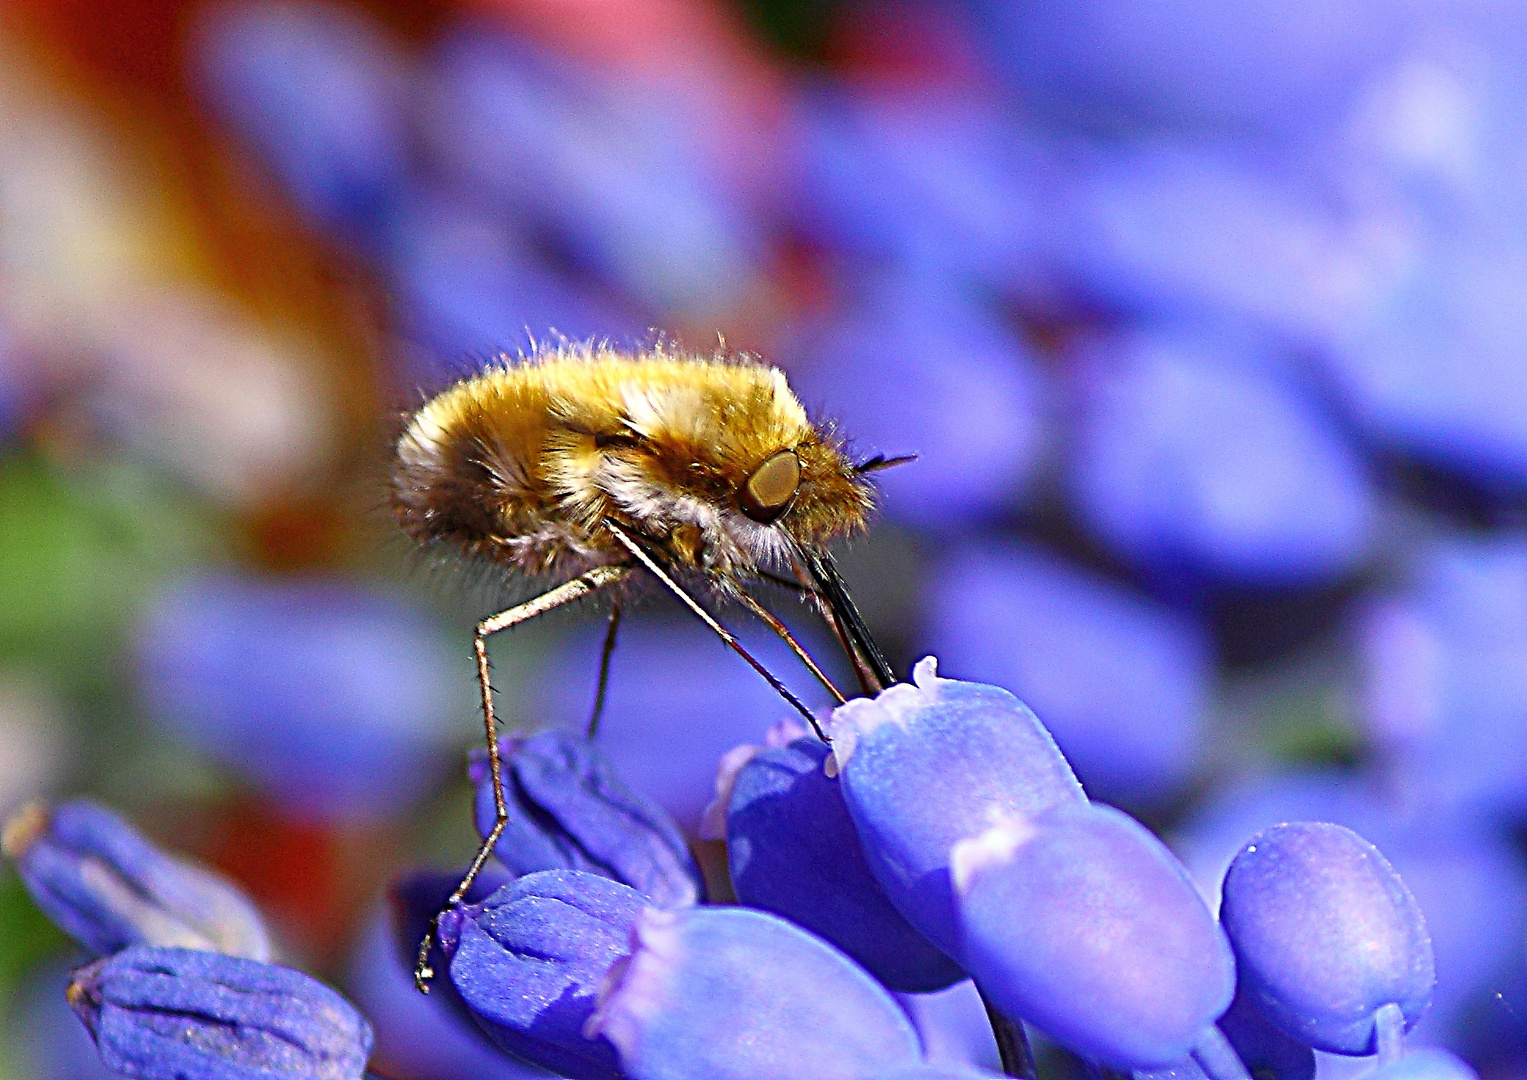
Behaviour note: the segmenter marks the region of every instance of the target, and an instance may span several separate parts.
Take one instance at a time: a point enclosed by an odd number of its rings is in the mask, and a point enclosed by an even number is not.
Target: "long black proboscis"
[[[828,553],[802,552],[803,560],[817,588],[826,600],[836,620],[858,654],[884,688],[894,684],[897,680],[888,662],[874,641],[863,619],[851,598],[834,562]]]

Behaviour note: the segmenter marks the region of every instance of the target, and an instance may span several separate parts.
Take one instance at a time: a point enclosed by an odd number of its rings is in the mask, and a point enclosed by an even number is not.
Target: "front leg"
[[[502,766],[499,750],[488,654],[486,644],[488,637],[618,582],[632,571],[628,564],[596,567],[534,598],[481,621],[474,629],[474,652],[480,686],[484,724],[495,809],[495,820],[463,878],[446,902],[446,910],[460,904],[490,856],[507,823],[508,815],[502,780]],[[427,994],[435,973],[429,962],[429,954],[436,940],[439,915],[432,921],[419,947],[414,976],[416,987]]]

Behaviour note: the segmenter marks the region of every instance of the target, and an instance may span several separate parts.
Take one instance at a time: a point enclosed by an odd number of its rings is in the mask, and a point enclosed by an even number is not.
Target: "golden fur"
[[[505,361],[440,393],[411,418],[397,446],[391,501],[404,529],[416,540],[532,574],[577,572],[594,565],[629,561],[602,522],[610,520],[667,555],[674,566],[699,571],[723,591],[763,568],[787,567],[794,550],[822,551],[831,538],[862,528],[872,507],[872,489],[825,428],[812,424],[779,370],[749,359],[689,356],[660,347],[632,354],[601,347],[564,345],[515,362]],[[799,486],[778,519],[764,523],[743,510],[743,488],[756,470],[780,451],[793,451],[799,462]]]

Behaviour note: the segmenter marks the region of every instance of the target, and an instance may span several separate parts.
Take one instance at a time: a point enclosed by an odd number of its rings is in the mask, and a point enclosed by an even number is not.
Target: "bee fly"
[[[849,460],[829,430],[811,422],[780,371],[751,359],[684,355],[661,346],[634,354],[592,346],[563,345],[512,363],[504,361],[441,392],[410,418],[397,446],[390,499],[402,527],[419,544],[520,574],[563,578],[547,592],[477,623],[473,639],[497,819],[447,906],[459,904],[492,851],[507,821],[486,638],[581,597],[622,584],[639,570],[655,578],[759,673],[821,735],[812,712],[685,590],[685,580],[744,605],[782,638],[840,704],[845,698],[785,627],[749,593],[747,585],[764,579],[792,587],[814,602],[852,660],[865,694],[894,682],[894,675],[864,625],[827,550],[830,540],[863,529],[875,498],[867,474],[910,458]],[[622,607],[615,589],[589,732],[597,728]],[[433,927],[421,944],[415,978],[420,990],[428,990]]]

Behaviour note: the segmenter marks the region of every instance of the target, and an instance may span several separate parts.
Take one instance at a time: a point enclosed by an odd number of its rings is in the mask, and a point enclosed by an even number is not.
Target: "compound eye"
[[[800,479],[800,464],[793,450],[783,450],[771,456],[751,474],[740,491],[740,505],[744,514],[754,521],[763,524],[770,524],[781,516],[796,493]]]

